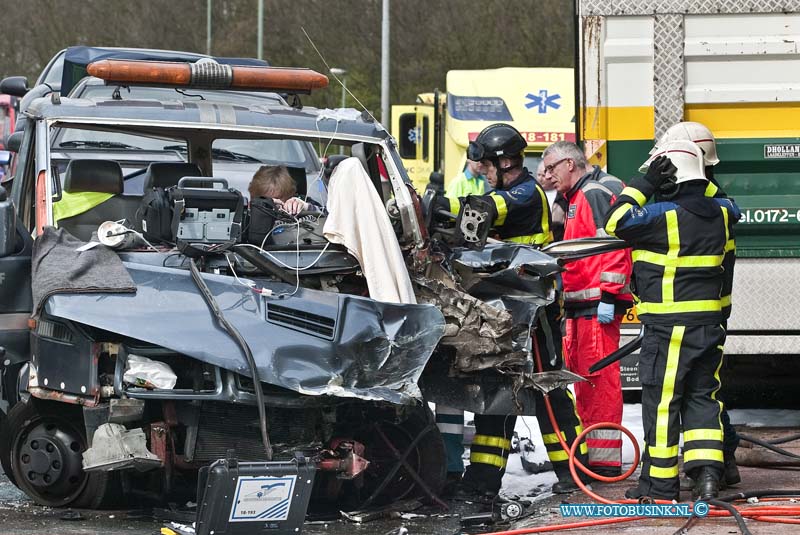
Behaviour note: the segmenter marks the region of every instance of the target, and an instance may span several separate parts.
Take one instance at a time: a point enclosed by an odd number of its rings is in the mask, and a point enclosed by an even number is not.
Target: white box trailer
[[[636,174],[654,142],[671,125],[682,120],[704,122],[716,135],[721,162],[715,169],[715,177],[743,210],[743,219],[737,227],[737,261],[734,280],[733,309],[726,346],[726,365],[733,380],[756,385],[780,380],[797,381],[800,349],[800,0],[576,0],[578,101],[577,135],[593,155],[591,159],[625,181]],[[626,385],[637,388],[631,361],[623,363]]]

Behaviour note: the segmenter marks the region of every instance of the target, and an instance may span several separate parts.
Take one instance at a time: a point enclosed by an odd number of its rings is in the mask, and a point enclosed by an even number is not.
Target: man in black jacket
[[[628,498],[650,497],[670,500],[679,498],[678,461],[679,436],[683,426],[684,444],[684,470],[695,481],[694,498],[708,499],[717,496],[723,471],[723,434],[720,420],[721,404],[715,397],[720,387],[719,372],[725,335],[722,293],[725,282],[723,263],[727,246],[740,213],[732,200],[708,197],[705,193],[709,183],[704,174],[702,150],[692,141],[673,141],[660,148],[653,156],[646,175],[631,181],[607,214],[605,228],[608,234],[624,239],[631,245],[634,264],[631,284],[639,317],[646,330],[640,353],[640,380],[642,384],[642,413],[645,443],[639,485],[625,492]],[[657,202],[646,204],[651,197]]]

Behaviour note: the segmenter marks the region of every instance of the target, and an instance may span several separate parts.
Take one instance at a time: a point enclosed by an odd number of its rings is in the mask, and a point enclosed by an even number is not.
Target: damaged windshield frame
[[[336,153],[332,148],[343,146],[348,148],[359,143],[380,147],[378,153],[386,170],[391,188],[391,195],[401,217],[404,240],[413,242],[418,247],[424,242],[411,195],[408,189],[410,182],[395,153],[392,139],[345,133],[337,128],[335,132],[319,129],[315,131],[242,125],[199,125],[195,123],[130,119],[123,122],[117,119],[87,118],[47,118],[37,122],[37,127],[46,130],[37,136],[44,144],[38,144],[37,169],[46,173],[46,185],[47,225],[53,225],[52,204],[56,188],[52,172],[51,153],[60,150],[51,144],[59,129],[70,128],[117,132],[156,137],[159,133],[170,139],[187,139],[192,136],[181,138],[177,134],[183,132],[192,132],[198,137],[204,137],[209,143],[216,139],[284,139],[310,142],[317,146],[319,158]]]

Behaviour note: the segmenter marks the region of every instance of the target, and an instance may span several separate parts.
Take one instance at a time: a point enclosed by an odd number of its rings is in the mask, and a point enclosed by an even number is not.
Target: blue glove
[[[611,303],[606,303],[601,301],[598,306],[597,314],[598,322],[604,324],[610,323],[614,320],[615,305]]]

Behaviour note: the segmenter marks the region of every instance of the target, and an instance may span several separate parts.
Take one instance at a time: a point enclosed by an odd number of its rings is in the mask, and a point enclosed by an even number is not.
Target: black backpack
[[[269,234],[273,227],[276,219],[275,215],[276,211],[273,200],[270,198],[259,197],[251,199],[250,203],[248,232],[247,239],[248,243],[259,246],[272,244],[273,242],[271,235],[265,242],[264,238]]]
[[[155,187],[144,192],[142,200],[136,214],[136,225],[148,241],[175,243],[171,226],[172,225],[173,211],[168,190],[159,187]]]

